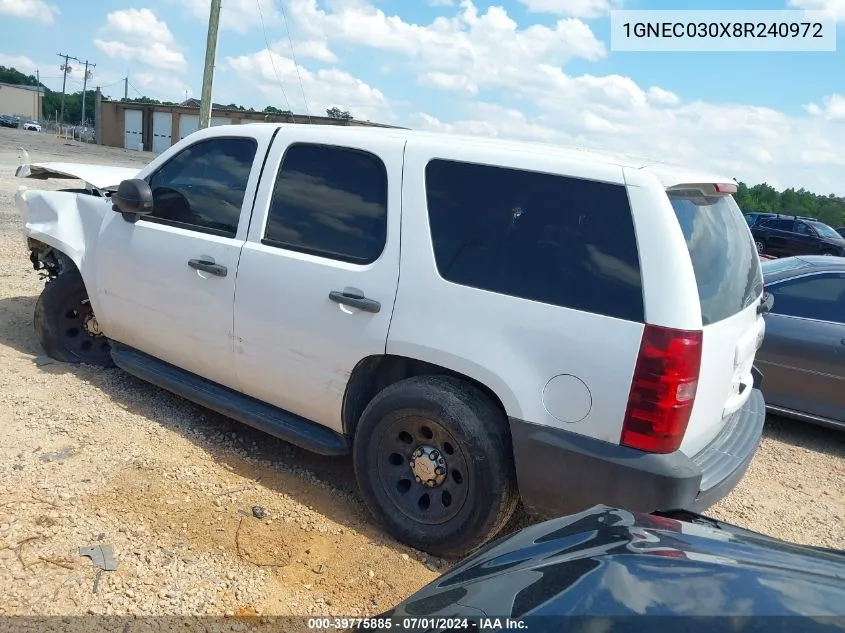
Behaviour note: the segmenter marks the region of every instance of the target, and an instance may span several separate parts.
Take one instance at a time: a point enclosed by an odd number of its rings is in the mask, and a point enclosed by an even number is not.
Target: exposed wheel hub
[[[447,465],[443,454],[433,446],[423,445],[416,448],[409,463],[412,472],[417,482],[428,487],[433,488],[439,486],[445,481],[447,472]]]
[[[93,336],[98,336],[102,334],[102,332],[100,328],[96,318],[93,313],[89,313],[85,318],[83,322],[83,326],[88,333]]]

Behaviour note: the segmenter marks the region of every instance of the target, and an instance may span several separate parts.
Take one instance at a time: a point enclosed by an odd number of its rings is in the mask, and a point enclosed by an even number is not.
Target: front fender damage
[[[106,213],[110,210],[111,201],[107,198],[62,191],[51,191],[31,190],[20,187],[15,196],[15,204],[25,223],[24,231],[33,265],[36,270],[46,269],[48,276],[60,274],[69,265],[75,266],[87,282],[91,271],[87,270],[91,252],[95,245]]]

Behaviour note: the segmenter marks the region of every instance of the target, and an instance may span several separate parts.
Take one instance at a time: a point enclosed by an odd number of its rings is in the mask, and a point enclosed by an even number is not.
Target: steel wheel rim
[[[101,334],[93,334],[89,331],[91,320],[94,316],[88,297],[83,294],[75,294],[62,303],[59,315],[59,331],[64,349],[83,362],[93,364],[98,364],[110,359],[110,345],[107,338]]]
[[[383,493],[400,513],[411,520],[428,525],[441,525],[454,518],[465,505],[469,495],[470,477],[467,459],[459,444],[448,430],[439,423],[421,416],[404,416],[390,423],[380,434],[377,451],[378,475]],[[443,459],[445,472],[440,485],[428,486],[416,480],[415,472],[410,465],[422,448],[436,450]],[[434,479],[441,480],[440,476],[434,475]],[[424,458],[429,458],[430,453],[426,453]]]

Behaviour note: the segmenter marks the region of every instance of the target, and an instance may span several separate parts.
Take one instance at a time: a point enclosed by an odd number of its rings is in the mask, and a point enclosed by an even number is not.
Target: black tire
[[[759,255],[767,254],[766,253],[766,245],[764,241],[759,239],[755,239],[755,246]]]
[[[504,413],[479,389],[459,379],[443,376],[419,376],[394,383],[376,395],[362,414],[355,436],[353,449],[355,473],[362,494],[371,512],[398,541],[434,555],[451,558],[471,552],[495,536],[507,522],[517,505],[518,497],[508,425]],[[443,480],[430,488],[416,480],[411,464],[417,450],[425,450],[428,458],[432,447],[445,461],[442,474],[431,473],[432,477]],[[436,457],[417,468],[433,467],[439,463]]]
[[[47,355],[58,361],[76,364],[81,363],[102,367],[115,367],[110,354],[111,349],[108,339],[101,334],[92,334],[85,326],[94,314],[81,276],[76,270],[65,272],[48,281],[37,301],[34,316],[34,326],[39,342]]]

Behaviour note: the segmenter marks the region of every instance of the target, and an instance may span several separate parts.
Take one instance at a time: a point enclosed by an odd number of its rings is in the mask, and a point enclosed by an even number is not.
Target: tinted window
[[[434,159],[426,167],[427,202],[436,264],[441,277],[454,283],[531,300],[634,321],[643,321],[643,303],[637,246],[627,194],[623,186],[519,170]]]
[[[246,138],[221,138],[199,142],[180,152],[150,177],[149,183],[153,193],[154,203],[153,213],[145,219],[230,237],[236,234],[248,180],[257,148],[256,141]]]
[[[704,196],[698,191],[680,191],[670,193],[669,197],[686,240],[694,270],[701,306],[702,323],[706,325],[723,320],[747,308],[762,292],[763,283],[759,260],[754,243],[741,217],[741,212],[731,196]]]
[[[772,308],[772,313],[841,323],[845,323],[845,275],[829,274],[827,275],[815,275],[781,283],[771,287],[769,291],[774,297]]]
[[[793,225],[793,220],[783,220],[771,219],[761,223],[763,227],[776,230],[792,231]]]
[[[795,227],[795,232],[804,235],[814,235],[814,231],[810,229],[808,225],[802,222],[798,222]]]
[[[840,235],[834,230],[829,226],[819,222],[811,222],[809,225],[816,229],[817,233],[821,236],[826,238],[839,239]]]
[[[376,260],[384,248],[387,230],[387,176],[384,164],[374,154],[352,149],[320,145],[296,144],[287,149],[276,182],[264,240],[266,244],[354,263],[365,264]]]

